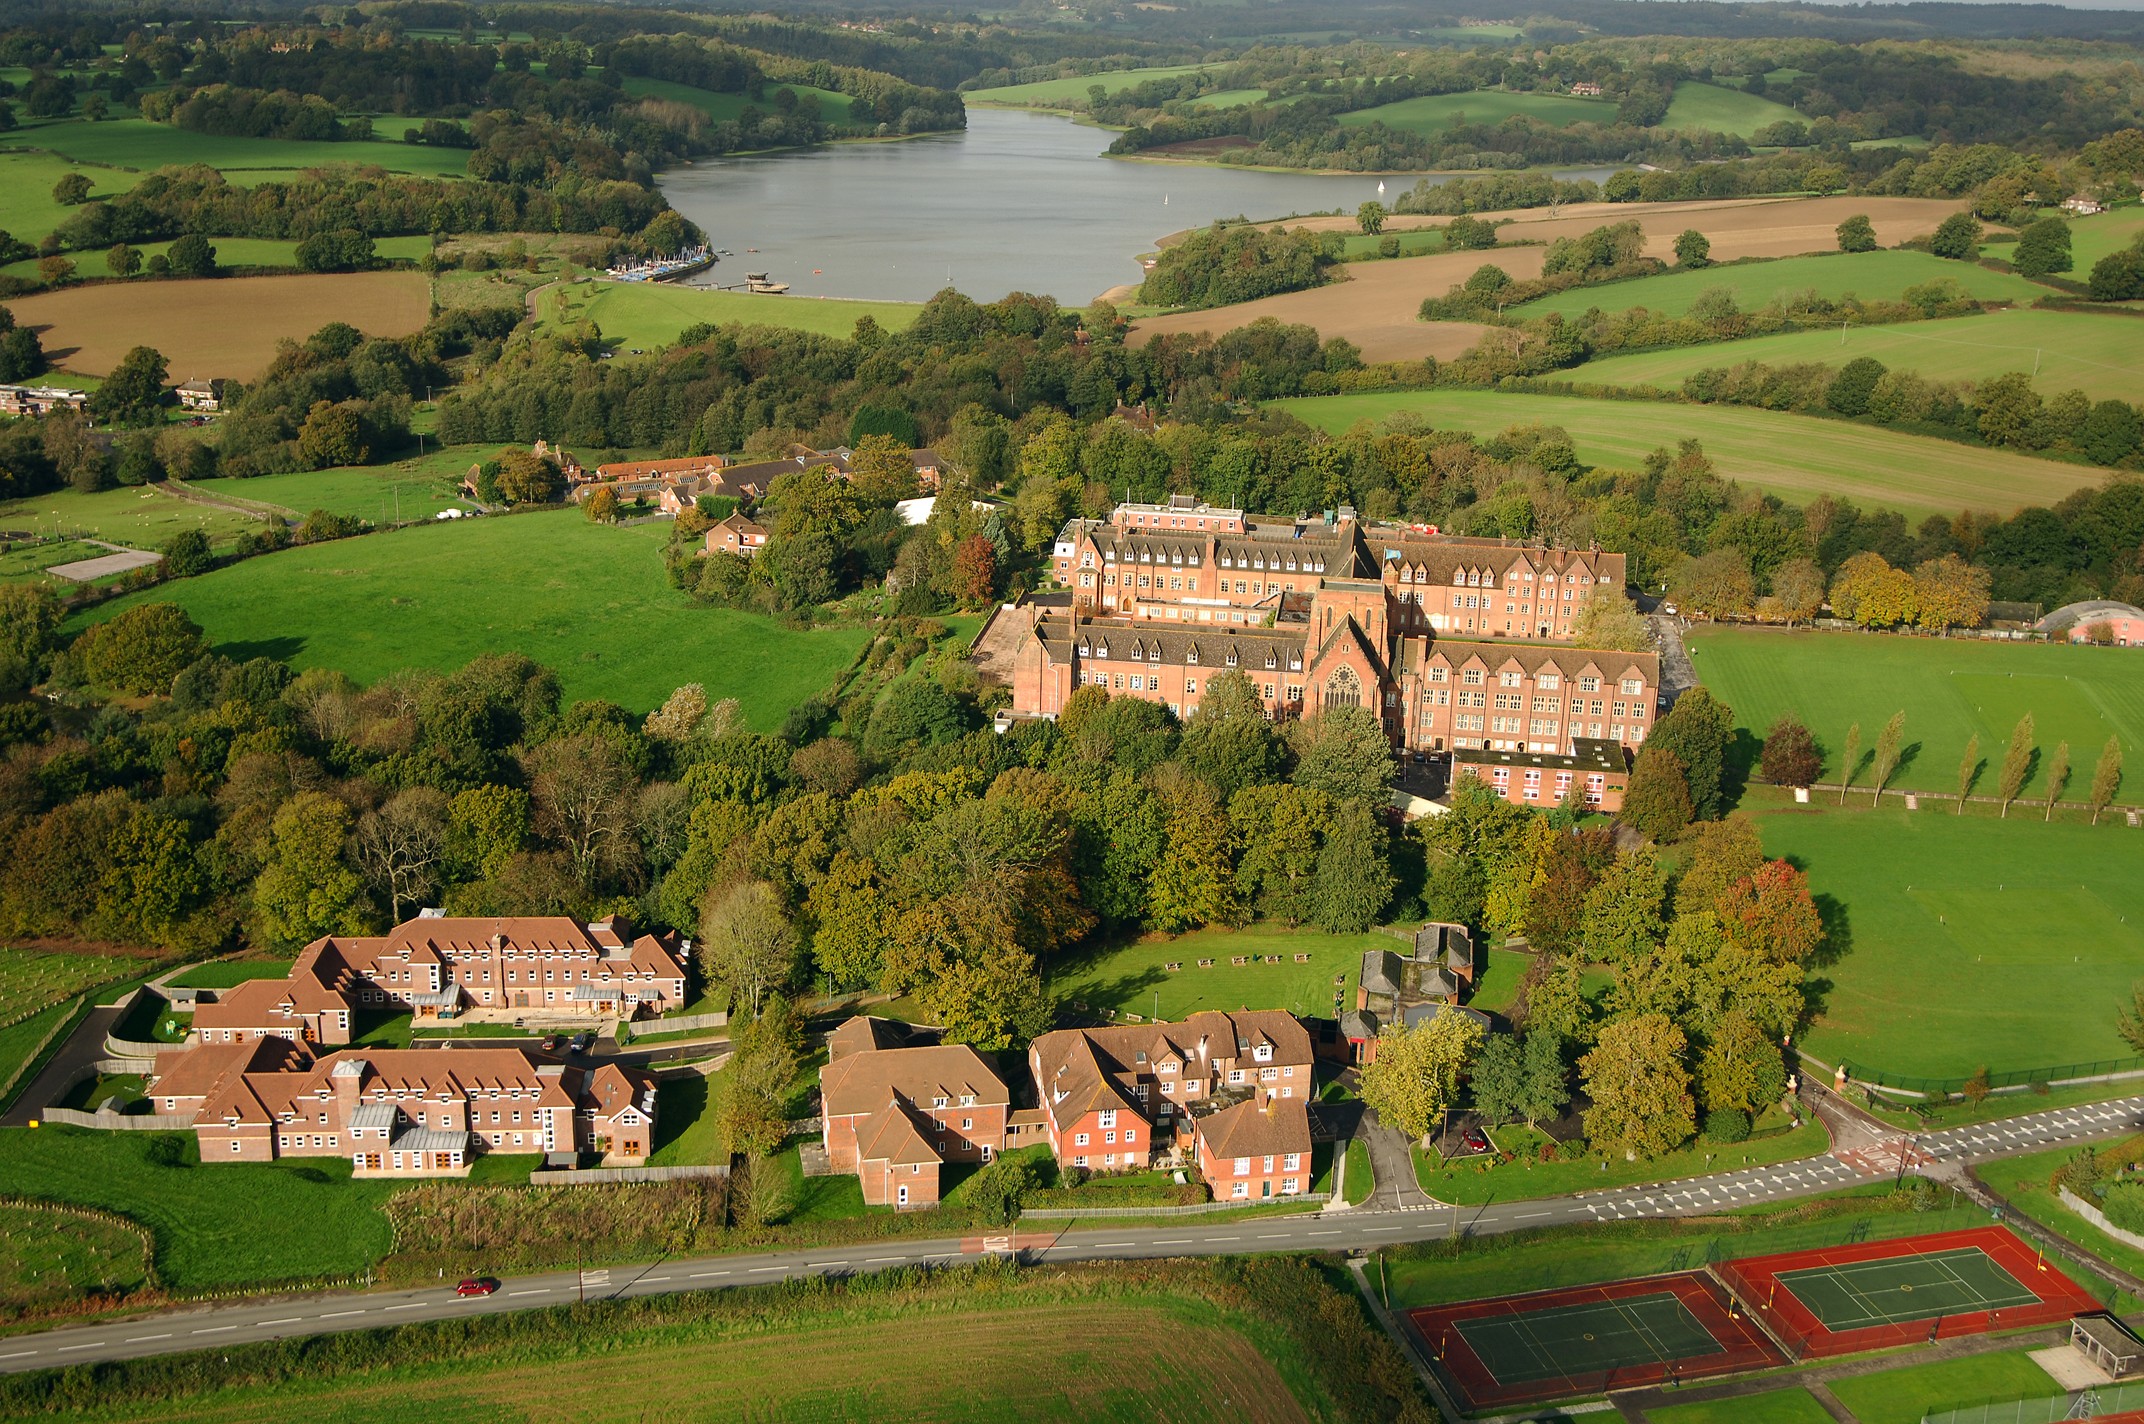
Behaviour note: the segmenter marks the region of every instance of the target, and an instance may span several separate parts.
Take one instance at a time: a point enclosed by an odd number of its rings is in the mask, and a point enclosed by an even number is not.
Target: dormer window
[[[1231,647],[1226,656],[1226,665],[1230,667],[1234,667],[1238,665],[1239,659],[1238,649]]]
[[[934,1096],[932,1100],[932,1106],[936,1109],[942,1109],[948,1106],[948,1097],[942,1096]]]
[[[1260,1044],[1253,1053],[1254,1060],[1261,1062],[1269,1061],[1272,1057],[1273,1051],[1271,1044]]]
[[[1465,586],[1466,580],[1464,571],[1455,571],[1454,578],[1454,586]]]
[[[1199,662],[1199,653],[1197,648],[1194,644],[1186,650],[1186,663],[1194,665]]]
[[[1172,1060],[1163,1059],[1158,1065],[1157,1071],[1160,1075],[1171,1076],[1175,1074],[1178,1065]]]
[[[1266,652],[1265,665],[1269,670],[1278,667],[1278,660],[1276,654],[1270,649]]]

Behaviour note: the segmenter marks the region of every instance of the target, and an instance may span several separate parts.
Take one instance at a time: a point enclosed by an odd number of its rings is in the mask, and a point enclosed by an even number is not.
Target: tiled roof
[[[940,1154],[924,1135],[912,1114],[895,1096],[889,1093],[880,1108],[858,1128],[857,1138],[859,1159],[863,1161],[883,1161],[896,1166],[942,1161]]]
[[[1310,1152],[1312,1148],[1306,1098],[1268,1098],[1248,1100],[1199,1120],[1199,1131],[1210,1153],[1217,1158],[1257,1157]]]
[[[1643,678],[1649,686],[1658,684],[1659,656],[1655,653],[1589,649],[1540,642],[1497,642],[1438,637],[1431,640],[1426,662],[1458,669],[1476,663],[1491,672],[1514,667],[1531,677],[1546,669],[1570,678],[1593,673],[1612,680],[1632,675]]]
[[[973,1095],[977,1106],[1009,1106],[1010,1095],[1003,1080],[975,1050],[963,1044],[850,1053],[829,1063],[820,1073],[824,1113],[830,1116],[849,1116],[877,1111],[890,1092],[922,1105],[941,1095],[954,1104],[963,1096]]]

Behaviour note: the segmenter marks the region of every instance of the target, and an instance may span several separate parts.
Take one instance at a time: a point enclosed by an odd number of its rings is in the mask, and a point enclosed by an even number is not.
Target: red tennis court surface
[[[1406,1314],[1470,1409],[1519,1405],[1663,1382],[1737,1373],[1782,1365],[1786,1358],[1714,1280],[1700,1271],[1568,1288],[1409,1310]]]
[[[1824,1357],[2061,1321],[2103,1307],[2091,1295],[2004,1228],[1984,1228],[1719,1262],[1711,1268],[1733,1294],[1800,1358]]]

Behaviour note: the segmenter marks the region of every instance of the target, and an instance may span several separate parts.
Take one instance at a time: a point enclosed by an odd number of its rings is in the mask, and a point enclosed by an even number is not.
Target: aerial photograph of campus
[[[697,1421],[1211,1424],[2144,1424],[2144,0],[766,0],[0,0],[0,1419],[113,1424],[693,1424]]]

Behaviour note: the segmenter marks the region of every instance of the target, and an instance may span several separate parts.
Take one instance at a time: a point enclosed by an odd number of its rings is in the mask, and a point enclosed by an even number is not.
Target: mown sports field
[[[1572,288],[1510,309],[1513,315],[1528,318],[1554,313],[1575,317],[1591,309],[1618,311],[1641,307],[1665,315],[1684,315],[1703,293],[1717,289],[1729,290],[1739,308],[1752,311],[1774,300],[1811,292],[1831,300],[1853,295],[1865,300],[1896,300],[1910,287],[1944,279],[1956,282],[1968,296],[1985,301],[2030,302],[2052,290],[2017,276],[1913,251],[1877,251],[1794,257],[1664,273],[1648,277]]]
[[[1907,756],[1891,784],[1924,791],[1955,792],[1958,765],[1970,738],[1978,735],[1980,758],[1987,764],[1976,790],[1993,795],[2004,745],[2021,716],[2032,713],[2041,760],[2023,787],[2027,798],[2042,793],[2045,761],[2060,741],[2069,743],[2073,770],[2068,799],[2083,800],[2092,762],[2109,736],[2119,736],[2134,758],[2144,754],[2144,661],[2127,649],[2061,644],[2013,644],[1836,632],[1780,632],[1722,628],[1693,633],[1686,641],[1701,681],[1733,709],[1737,724],[1758,740],[1779,717],[1792,712],[1809,727],[1826,753],[1825,775],[1836,780],[1847,729],[1859,722],[1864,760],[1887,718],[1903,709]],[[2144,768],[2131,780],[2130,803],[2144,799]]]
[[[1828,955],[1811,975],[1818,1008],[1800,1046],[1825,1063],[1960,1083],[1984,1065],[1994,1072],[2039,1069],[2133,1055],[2115,1027],[2114,1010],[2144,971],[2144,883],[2137,877],[2138,833],[2115,819],[2098,827],[2072,822],[2044,823],[2035,808],[2015,809],[2007,821],[1984,813],[1959,816],[1939,801],[1923,800],[1921,810],[1870,809],[1865,794],[1842,808],[1822,792],[1809,807],[1768,801],[1751,812],[1767,852],[1803,868],[1828,923]]]
[[[604,697],[636,710],[651,709],[680,684],[700,681],[714,698],[737,696],[751,727],[773,729],[796,703],[825,689],[866,640],[866,629],[850,626],[798,632],[760,615],[698,605],[669,586],[660,558],[669,525],[597,526],[572,509],[431,525],[293,548],[101,606],[89,617],[105,619],[136,601],[174,601],[201,624],[211,645],[236,658],[265,655],[288,659],[294,667],[335,667],[366,683],[405,666],[454,669],[487,652],[520,652],[556,670],[568,700]]]
[[[2051,504],[2077,489],[2100,483],[2102,472],[2079,466],[1825,419],[1749,408],[1452,390],[1304,398],[1271,403],[1321,429],[1338,433],[1363,420],[1375,422],[1403,411],[1418,415],[1434,427],[1492,434],[1515,425],[1542,424],[1562,427],[1572,438],[1582,462],[1635,470],[1649,451],[1696,438],[1724,477],[1800,502],[1821,494],[1900,511],[1911,520],[1969,508],[2008,512],[2027,503]]]
[[[2035,383],[2044,393],[2075,388],[2096,399],[2129,399],[2144,383],[2144,331],[2133,318],[2114,314],[2011,309],[1947,320],[1800,332],[1614,357],[1587,363],[1571,372],[1574,380],[1624,386],[1647,385],[1673,390],[1696,371],[1753,362],[1775,365],[1818,363],[1836,367],[1863,356],[1876,359],[1890,369],[1915,372],[1927,379],[1981,381],[2010,371],[2036,372]]]

